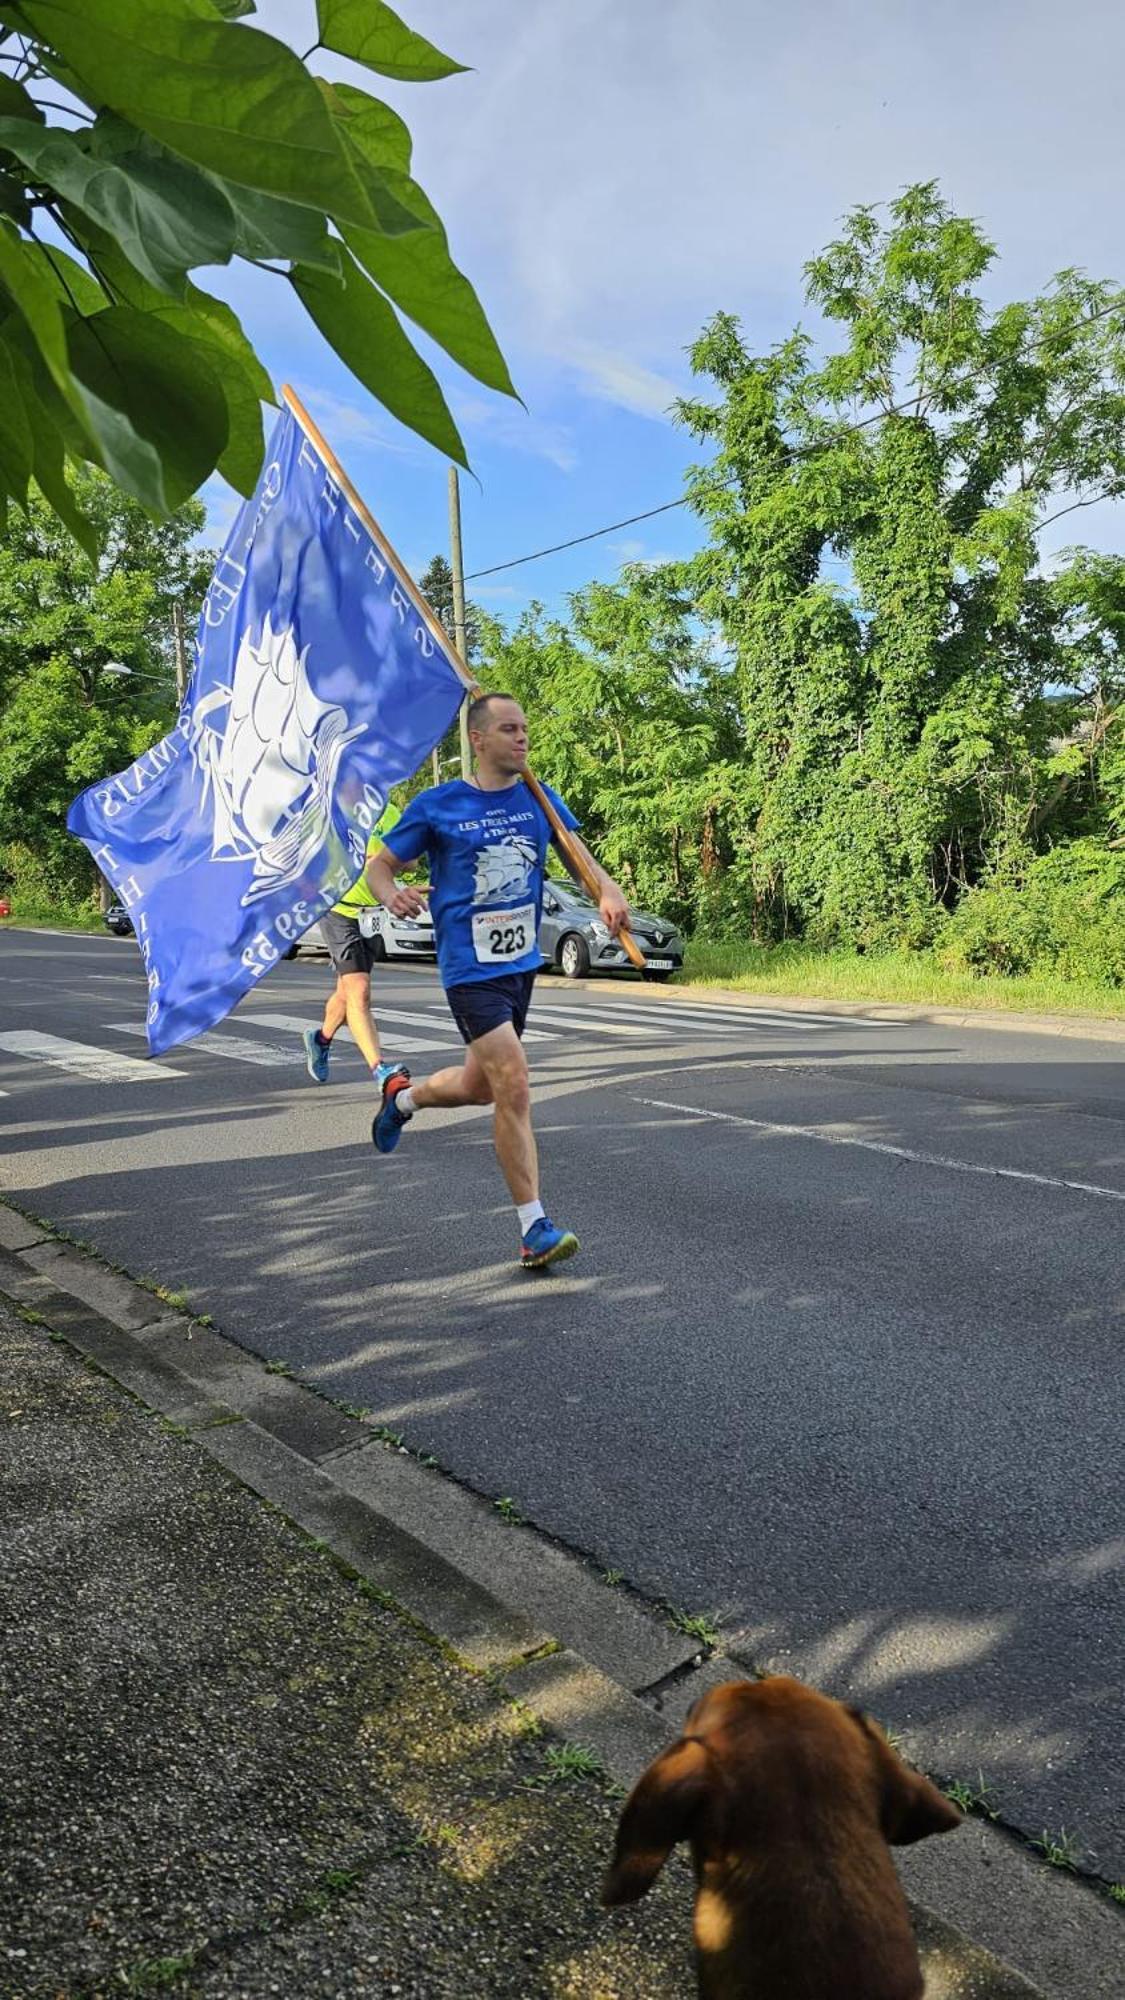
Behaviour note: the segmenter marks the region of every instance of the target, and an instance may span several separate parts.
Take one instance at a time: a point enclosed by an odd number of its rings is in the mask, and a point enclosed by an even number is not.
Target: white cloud
[[[536,417],[519,405],[506,400],[455,394],[449,398],[453,415],[468,439],[472,438],[547,460],[563,472],[571,472],[579,461],[572,431],[563,424]]]
[[[622,354],[616,354],[588,342],[576,342],[564,359],[575,372],[579,389],[590,395],[641,415],[666,419],[678,390],[669,379]]]

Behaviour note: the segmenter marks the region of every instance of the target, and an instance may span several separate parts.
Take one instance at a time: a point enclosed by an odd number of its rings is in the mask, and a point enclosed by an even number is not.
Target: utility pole
[[[182,705],[187,690],[188,674],[184,615],[182,604],[178,599],[173,602],[173,627],[176,689],[178,705]]]
[[[466,621],[458,473],[455,466],[449,465],[449,482],[450,533],[455,645],[466,666]],[[460,710],[460,744],[462,777],[467,780],[471,775],[471,752],[468,733],[466,696],[462,702]]]

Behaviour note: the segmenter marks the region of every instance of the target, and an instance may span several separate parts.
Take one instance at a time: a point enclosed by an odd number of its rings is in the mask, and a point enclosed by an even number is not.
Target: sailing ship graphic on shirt
[[[190,750],[202,780],[203,806],[211,810],[212,860],[253,861],[253,875],[240,900],[244,906],[297,883],[327,838],[341,757],[350,743],[363,733],[363,724],[349,727],[346,710],[316,694],[307,674],[308,647],[298,653],[291,627],[273,631],[268,614],[256,644],[247,630],[239,645],[230,685],[215,686],[197,700],[192,717]]]
[[[485,904],[508,898],[516,899],[531,894],[533,874],[539,862],[538,845],[529,838],[516,834],[508,834],[479,850],[476,859],[473,899],[476,904]]]

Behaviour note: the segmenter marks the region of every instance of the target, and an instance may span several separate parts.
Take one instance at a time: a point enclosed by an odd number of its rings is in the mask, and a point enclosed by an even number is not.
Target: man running
[[[377,906],[363,873],[319,924],[336,974],[336,987],[326,1002],[321,1029],[305,1029],[303,1037],[308,1073],[319,1085],[328,1082],[330,1052],[334,1036],[345,1021],[379,1088],[393,1074],[409,1075],[402,1067],[382,1062],[377,1030],[371,1011],[370,979],[373,956],[372,941],[360,930],[359,911]],[[388,803],[367,841],[367,858],[381,850],[384,837],[402,818],[398,807]]]
[[[531,1123],[528,1066],[521,1042],[536,973],[543,960],[537,943],[550,822],[523,780],[528,750],[528,723],[518,702],[502,694],[479,696],[468,709],[468,730],[476,761],[476,777],[432,787],[413,798],[393,831],[394,849],[385,845],[367,864],[366,879],[376,898],[396,916],[416,915],[422,906],[418,890],[396,884],[395,874],[425,853],[430,867],[430,910],[434,920],[440,975],[454,1019],[469,1049],[464,1062],[413,1084],[402,1069],[385,1078],[371,1136],[379,1153],[391,1153],[415,1110],[493,1103],[495,1150],[518,1213],[523,1267],[539,1268],[575,1254],[577,1236],[549,1220],[540,1199],[536,1145]],[[599,887],[601,919],[614,936],[627,920],[628,907],[617,884],[589,857]],[[578,822],[552,791],[550,797],[564,825],[573,830]]]

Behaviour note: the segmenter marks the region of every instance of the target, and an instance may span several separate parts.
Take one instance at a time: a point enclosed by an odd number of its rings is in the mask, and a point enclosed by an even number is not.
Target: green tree
[[[35,494],[10,516],[0,547],[0,853],[17,885],[33,882],[31,901],[73,903],[88,895],[95,879],[88,855],[65,832],[66,808],[81,786],[124,766],[169,730],[176,706],[171,607],[182,603],[190,630],[198,614],[214,557],[193,543],[203,523],[203,506],[191,501],[159,524],[101,474],[91,470],[75,475],[75,500],[97,531],[98,553],[92,556],[79,548],[50,506]]]
[[[449,636],[455,639],[453,572],[447,559],[439,553],[432,558],[420,581],[419,588]],[[479,651],[482,614],[478,605],[466,599],[465,610],[465,660],[471,664]]]
[[[409,339],[398,314],[410,319],[485,385],[512,395],[509,373],[472,287],[453,261],[439,216],[411,175],[411,136],[397,112],[351,82],[328,82],[283,43],[246,21],[254,0],[0,0],[0,503],[23,501],[32,480],[91,552],[95,533],[75,503],[64,467],[91,462],[157,516],[171,512],[216,469],[244,495],[253,491],[262,456],[261,410],[274,390],[232,310],[192,282],[191,271],[243,259],[273,273],[369,393],[449,457],[467,462],[438,380]],[[449,75],[461,67],[408,28],[383,0],[317,0],[318,44],[378,74],[422,83]]]
[[[720,626],[733,652],[744,743],[739,792],[728,831],[746,922],[765,938],[803,929],[830,940],[926,942],[964,889],[1033,850],[1053,813],[1059,715],[1051,696],[1077,649],[1090,570],[1074,572],[1070,606],[1039,570],[1036,535],[1049,518],[1125,490],[1125,294],[1068,270],[1040,298],[988,313],[977,289],[994,256],[991,244],[928,184],[908,189],[883,217],[868,207],[852,213],[839,239],[806,267],[809,299],[844,336],[841,348],[819,363],[801,332],[761,356],[751,355],[732,316],[719,314],[692,349],[692,366],[719,394],[684,400],[679,416],[713,456],[690,477],[689,493],[711,534],[690,575],[698,610]]]

